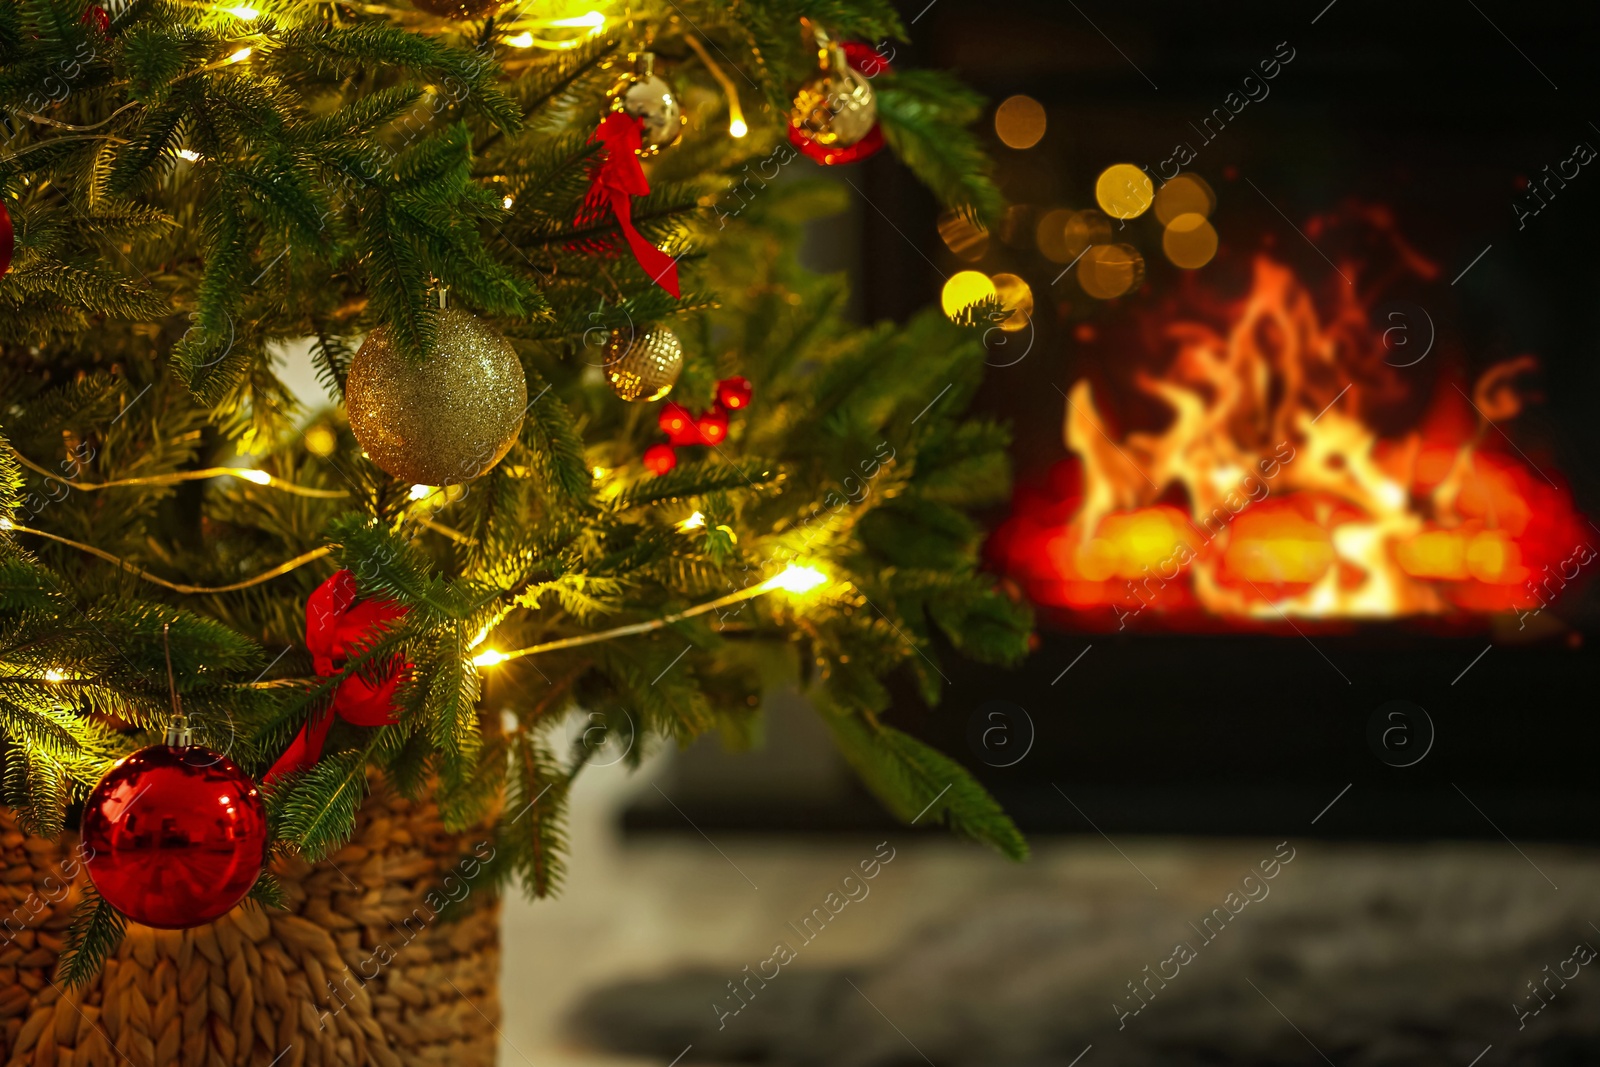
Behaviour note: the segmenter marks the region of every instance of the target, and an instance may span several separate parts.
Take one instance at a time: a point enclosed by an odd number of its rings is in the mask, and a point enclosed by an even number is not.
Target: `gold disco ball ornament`
[[[611,109],[643,120],[640,155],[654,155],[677,140],[687,122],[678,99],[671,86],[654,72],[654,55],[647,52],[639,55],[634,71],[624,75],[608,94]]]
[[[608,380],[614,392],[625,401],[654,401],[666,397],[677,380],[683,367],[683,349],[680,341],[671,330],[656,324],[637,336],[629,327],[612,331],[607,347],[605,368]]]
[[[389,327],[380,326],[367,337],[351,363],[346,386],[346,404],[351,427],[365,454],[384,471],[407,483],[434,486],[458,484],[479,476],[499,462],[517,439],[529,401],[523,367],[510,343],[476,316],[456,308],[441,309],[435,342],[421,365],[406,359],[396,348]]]
[[[458,20],[483,19],[497,13],[504,4],[504,0],[412,0],[413,6],[419,10],[440,17]]]
[[[825,40],[819,32],[819,69],[807,78],[795,95],[788,119],[793,127],[813,143],[826,148],[840,148],[852,146],[863,140],[877,124],[878,114],[875,92],[867,77],[850,66],[841,47]]]

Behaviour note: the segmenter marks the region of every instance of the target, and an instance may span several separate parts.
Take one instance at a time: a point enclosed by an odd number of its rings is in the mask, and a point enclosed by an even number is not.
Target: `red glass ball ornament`
[[[84,25],[93,27],[102,38],[109,38],[111,21],[109,15],[105,9],[97,5],[91,5],[85,11],[79,22]]]
[[[730,411],[743,409],[749,406],[752,395],[751,383],[744,376],[735,376],[718,382],[716,389],[717,402]]]
[[[664,404],[658,417],[658,427],[667,434],[672,445],[688,445],[701,443],[699,432],[694,418],[687,409],[676,403],[669,402]]]
[[[717,445],[727,438],[729,426],[728,413],[720,407],[714,407],[697,417],[696,426],[701,440],[707,445]]]
[[[265,810],[253,781],[228,758],[201,746],[156,745],[141,750],[115,763],[90,794],[83,813],[82,840],[87,849],[86,869],[101,897],[130,919],[155,928],[178,929],[206,924],[223,916],[248,894],[265,865],[269,833]]]
[[[655,444],[646,449],[642,457],[643,464],[658,476],[664,475],[675,467],[677,462],[676,453],[673,447],[667,444]]]

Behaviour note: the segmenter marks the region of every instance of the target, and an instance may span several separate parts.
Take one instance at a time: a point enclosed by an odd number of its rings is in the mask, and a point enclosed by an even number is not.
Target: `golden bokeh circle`
[[[1203,179],[1194,174],[1180,174],[1162,186],[1155,194],[1154,207],[1156,216],[1163,225],[1169,225],[1181,214],[1195,213],[1207,218],[1215,208],[1216,202],[1215,194]]]
[[[1133,290],[1143,283],[1145,261],[1136,249],[1126,244],[1098,244],[1088,249],[1079,261],[1077,269],[1077,278],[1080,286],[1087,295],[1098,299],[1113,299]]]
[[[1031,288],[1023,278],[1011,273],[998,273],[991,276],[991,281],[1003,307],[1011,313],[996,323],[1002,331],[1015,332],[1024,329],[1031,320],[1035,304]]]
[[[968,270],[956,273],[947,280],[941,292],[941,306],[947,317],[955,320],[964,307],[998,296],[996,286],[987,275],[981,272]]]
[[[1153,182],[1137,165],[1123,163],[1113,165],[1105,169],[1096,181],[1095,192],[1096,201],[1107,214],[1120,219],[1133,219],[1151,208],[1155,194]]]
[[[960,258],[969,262],[975,262],[982,258],[988,249],[990,238],[989,231],[956,212],[946,212],[937,223],[939,235],[951,252]]]
[[[1019,93],[1006,99],[997,108],[994,118],[995,130],[1001,141],[1009,147],[1016,149],[1028,149],[1037,144],[1043,137],[1048,124],[1044,108],[1037,100]]]
[[[1069,262],[1075,259],[1089,247],[1098,244],[1108,244],[1112,242],[1112,231],[1111,220],[1099,211],[1091,209],[1073,212],[1066,226],[1064,236]]]
[[[1039,219],[1036,225],[1034,235],[1035,243],[1041,254],[1054,263],[1068,263],[1077,253],[1067,251],[1066,228],[1075,213],[1071,209],[1056,208],[1045,212]]]
[[[1204,266],[1214,257],[1218,249],[1219,238],[1215,229],[1204,216],[1198,213],[1191,212],[1178,215],[1166,228],[1162,237],[1163,250],[1169,260],[1176,266],[1186,269],[1196,269]]]

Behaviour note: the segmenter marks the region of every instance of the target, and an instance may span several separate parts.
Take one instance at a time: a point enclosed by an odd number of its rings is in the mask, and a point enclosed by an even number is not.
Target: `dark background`
[[[979,269],[1019,273],[1035,291],[1034,339],[1025,360],[990,372],[977,406],[1013,423],[1018,481],[1038,479],[1063,456],[1060,390],[1086,375],[1113,390],[1138,366],[1159,366],[1159,353],[1140,348],[1134,323],[1172,293],[1199,282],[1237,295],[1257,250],[1289,262],[1314,289],[1336,279],[1326,260],[1293,228],[1356,204],[1390,207],[1401,235],[1438,269],[1395,293],[1426,309],[1439,335],[1430,359],[1405,372],[1417,400],[1523,351],[1539,357],[1542,401],[1507,427],[1520,449],[1572,491],[1581,514],[1600,515],[1600,352],[1596,352],[1600,281],[1600,158],[1588,165],[1520,230],[1512,204],[1582,141],[1600,149],[1600,129],[1591,124],[1598,16],[1578,9],[1477,0],[1409,5],[1359,2],[1207,5],[917,0],[901,7],[913,33],[896,62],[953,70],[992,101],[981,123],[1022,236],[997,235]],[[1404,622],[1243,635],[1162,633],[1152,624],[1113,634],[1041,619],[1040,647],[1022,668],[1007,672],[940,658],[951,683],[935,710],[902,685],[891,720],[969,763],[1028,832],[1305,833],[1374,838],[1476,837],[1593,840],[1598,836],[1595,583],[1587,573],[1553,607],[1537,641],[1485,619],[1447,637]],[[1146,286],[1114,302],[1089,301],[1031,246],[1033,211],[1092,207],[1094,177],[1112,162],[1160,163],[1182,139],[1199,153],[1190,169],[1216,190],[1220,254],[1193,278],[1163,263],[1156,222],[1129,238],[1147,256]],[[901,319],[937,300],[944,276],[966,267],[940,241],[934,200],[887,153],[847,170],[861,192],[848,230],[863,317]],[[728,788],[717,758],[692,755],[675,772],[701,827],[813,831],[871,826],[883,817],[842,780],[799,799]],[[1407,768],[1386,766],[1367,739],[1373,713],[1398,698],[1425,709],[1436,736],[1425,758]],[[1251,103],[1209,144],[1191,129],[1283,42],[1295,50],[1263,100]],[[1038,146],[1018,152],[993,137],[993,103],[1023,92],[1046,107],[1049,127]],[[629,825],[682,828],[682,821],[637,808]],[[809,732],[777,723],[775,741],[803,752]],[[1317,242],[1337,259],[1361,243],[1331,232]],[[1420,746],[1429,730],[1413,715],[1408,725]],[[1079,341],[1074,325],[1092,323],[1096,341]],[[981,744],[983,725],[1005,727]]]

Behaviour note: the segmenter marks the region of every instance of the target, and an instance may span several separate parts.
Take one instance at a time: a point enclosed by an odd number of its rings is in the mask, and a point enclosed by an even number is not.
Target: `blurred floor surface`
[[[902,834],[876,840],[707,839],[696,833],[623,844],[614,830],[616,810],[630,790],[653,788],[649,767],[629,780],[620,767],[600,769],[574,793],[571,866],[564,892],[555,902],[506,901],[501,1064],[578,1065],[756,1062],[850,1065],[1070,1064],[1088,1048],[1078,1066],[1215,1064],[1431,1065],[1600,1064],[1600,975],[1577,946],[1600,944],[1600,854],[1567,849],[1485,843],[1354,846],[1301,838],[1280,842],[1078,838],[1041,842],[1032,862],[1018,867],[973,846]]]

